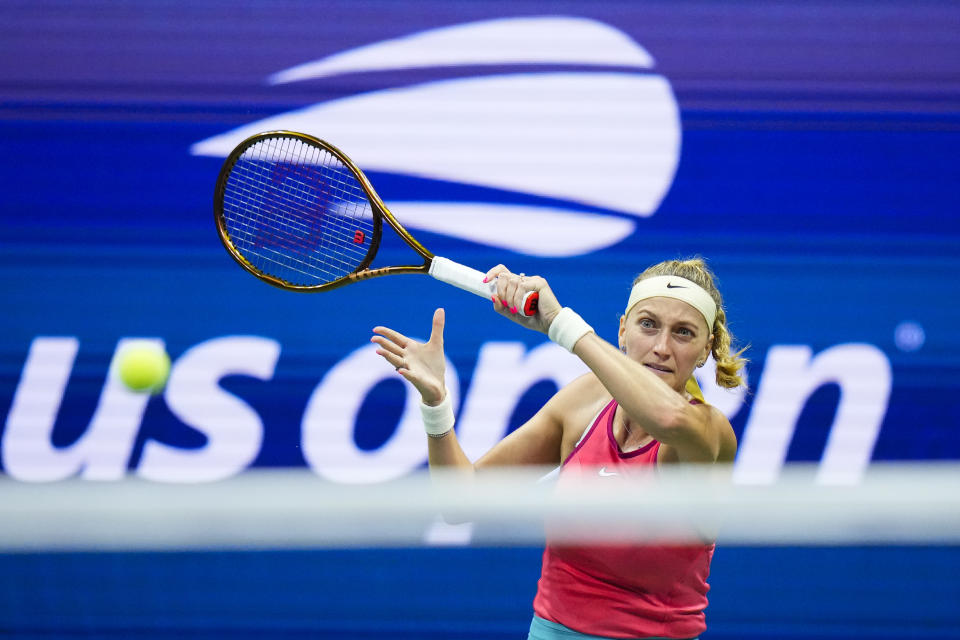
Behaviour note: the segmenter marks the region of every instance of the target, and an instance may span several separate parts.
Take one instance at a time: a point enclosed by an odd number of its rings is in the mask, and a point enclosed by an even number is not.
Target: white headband
[[[676,299],[687,303],[699,311],[707,322],[708,330],[712,332],[717,310],[716,303],[707,291],[692,281],[676,276],[657,276],[644,279],[633,286],[628,302],[625,314],[629,314],[634,305],[642,300],[654,297],[667,297]]]

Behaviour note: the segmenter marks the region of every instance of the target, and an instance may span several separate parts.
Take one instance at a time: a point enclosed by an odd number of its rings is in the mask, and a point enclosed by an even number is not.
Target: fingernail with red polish
[[[485,277],[484,276],[483,283],[487,283],[489,278]]]
[[[511,313],[514,314],[516,314],[518,310],[517,307],[512,307],[511,309]]]

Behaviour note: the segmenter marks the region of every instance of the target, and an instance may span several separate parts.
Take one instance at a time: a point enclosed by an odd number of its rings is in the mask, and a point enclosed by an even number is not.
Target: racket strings
[[[345,259],[342,252],[335,251],[330,240],[330,233],[326,233],[317,216],[307,218],[297,213],[308,212],[315,195],[310,191],[320,190],[320,212],[334,210],[334,215],[328,216],[326,222],[333,223],[334,232],[342,236],[352,230],[341,222],[333,205],[343,200],[344,186],[351,186],[345,181],[336,177],[329,182],[336,184],[334,189],[325,189],[323,177],[315,171],[303,170],[305,166],[333,159],[328,154],[321,152],[326,158],[304,157],[304,151],[312,151],[315,157],[319,150],[288,138],[283,140],[280,156],[285,162],[271,166],[271,181],[279,184],[278,197],[269,202],[273,207],[281,224],[286,225],[285,232],[297,232],[279,234],[268,228],[272,232],[265,235],[265,245],[273,244],[283,248],[292,249],[294,254],[282,254],[288,265],[295,269],[305,261],[297,258],[306,257],[308,264],[333,279],[352,271],[366,253],[354,249],[352,259]],[[355,189],[354,200],[360,199],[365,203],[365,197],[359,189]],[[311,185],[297,176],[312,176]],[[326,256],[325,264],[318,262],[317,256]],[[291,144],[295,146],[297,154],[295,159]]]
[[[226,230],[237,250],[260,272],[296,285],[306,286],[323,284],[340,278],[356,270],[366,257],[373,234],[373,216],[366,194],[352,172],[328,151],[290,137],[264,139],[244,151],[232,169],[224,190],[223,213]]]
[[[260,260],[271,265],[289,269],[310,278],[314,271],[319,269],[332,278],[337,276],[334,272],[323,269],[323,265],[309,258],[309,253],[303,253],[304,259],[298,259],[291,253],[286,253],[280,249],[285,245],[303,252],[310,246],[306,243],[290,242],[292,235],[284,234],[263,224],[262,218],[248,216],[238,212],[230,225],[230,234],[234,242],[245,256],[252,261],[257,268],[266,273],[270,271]],[[283,220],[288,229],[295,225],[295,221]],[[279,217],[283,218],[284,213],[280,212]],[[308,231],[304,226],[303,232]],[[253,193],[248,191],[248,196]]]
[[[313,258],[315,252],[322,247],[322,230],[313,219],[305,223],[297,215],[297,211],[288,204],[284,206],[283,201],[272,202],[277,219],[283,231],[296,231],[296,234],[282,233],[276,228],[263,224],[263,207],[252,209],[262,215],[255,217],[244,215],[242,206],[237,210],[236,227],[238,234],[243,236],[261,252],[257,256],[275,265],[288,267],[308,276],[312,275],[310,269],[318,269],[333,279],[340,276],[336,272],[323,269],[324,265]],[[350,261],[340,260],[336,254],[330,254],[328,261],[337,262],[343,267],[352,270],[354,262]],[[241,188],[242,192],[249,197],[254,198],[261,194],[249,189]],[[280,250],[286,248],[305,258],[301,260]],[[355,257],[361,260],[365,252],[354,250]],[[304,267],[307,271],[297,270],[298,265]],[[341,225],[343,232],[348,229]],[[289,199],[290,195],[282,196]]]

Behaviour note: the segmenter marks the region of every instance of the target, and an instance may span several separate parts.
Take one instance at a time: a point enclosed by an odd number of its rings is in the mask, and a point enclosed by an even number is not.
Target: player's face
[[[700,312],[685,302],[667,297],[654,297],[639,302],[630,311],[629,315],[621,318],[619,339],[621,348],[625,348],[627,356],[642,364],[680,393],[698,363],[709,355],[712,337]]]

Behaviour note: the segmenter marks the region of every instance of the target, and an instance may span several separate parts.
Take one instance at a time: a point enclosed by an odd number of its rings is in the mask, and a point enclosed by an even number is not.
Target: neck
[[[620,446],[624,453],[642,446],[650,437],[647,432],[638,426],[635,430],[628,417],[621,407],[618,407],[615,417],[619,418],[621,437],[617,439]]]

